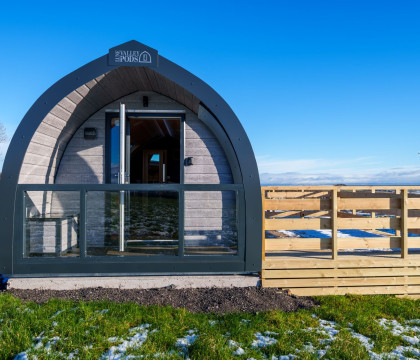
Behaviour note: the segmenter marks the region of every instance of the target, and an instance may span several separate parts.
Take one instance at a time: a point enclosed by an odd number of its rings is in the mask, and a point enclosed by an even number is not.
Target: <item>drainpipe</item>
[[[125,184],[126,173],[125,168],[125,158],[126,146],[125,142],[126,136],[126,123],[125,104],[120,104],[120,136],[119,169],[119,184]],[[125,221],[125,192],[120,190],[119,214],[120,220],[119,225],[119,251],[122,252],[125,250],[125,235],[124,231]]]

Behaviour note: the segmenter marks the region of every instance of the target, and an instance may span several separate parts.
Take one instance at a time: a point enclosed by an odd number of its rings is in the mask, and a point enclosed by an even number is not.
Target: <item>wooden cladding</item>
[[[392,197],[386,198],[366,198],[364,193],[362,198],[338,198],[338,204],[339,209],[377,210],[387,210],[400,209],[401,201],[400,194],[397,199]],[[291,199],[287,198],[283,199],[276,199],[270,198],[267,196],[275,196],[271,193],[267,193],[266,205],[268,210],[282,210],[286,209],[291,210],[300,210],[304,208],[306,210],[331,210],[331,200],[327,199],[315,199],[311,198],[303,199]],[[408,209],[420,209],[420,198],[407,198],[407,205]],[[340,194],[345,196],[348,194]]]
[[[262,285],[266,287],[277,287],[289,289],[296,295],[328,295],[352,293],[357,294],[388,294],[420,296],[420,225],[420,186],[383,187],[363,186],[280,186],[276,187],[262,187],[263,209],[263,254]]]

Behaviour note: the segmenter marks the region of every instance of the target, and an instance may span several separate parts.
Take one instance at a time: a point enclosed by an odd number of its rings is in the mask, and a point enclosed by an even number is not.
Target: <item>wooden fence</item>
[[[420,186],[381,187],[363,186],[275,186],[262,188],[263,208],[263,251],[262,286],[267,287],[278,287],[286,289],[297,295],[321,295],[355,293],[360,294],[375,294],[420,295],[420,213]]]

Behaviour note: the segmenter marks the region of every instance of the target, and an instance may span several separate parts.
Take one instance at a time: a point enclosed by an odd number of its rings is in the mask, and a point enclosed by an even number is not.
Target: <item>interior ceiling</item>
[[[131,140],[133,147],[131,150],[132,152],[145,145],[152,139],[166,138],[169,137],[177,139],[180,139],[180,125],[179,120],[138,118],[134,118],[130,117],[130,134]]]

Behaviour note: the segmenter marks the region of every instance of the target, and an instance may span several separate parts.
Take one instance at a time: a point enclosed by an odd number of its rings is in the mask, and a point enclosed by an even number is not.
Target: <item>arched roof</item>
[[[200,101],[192,94],[175,83],[152,69],[144,67],[118,67],[82,85],[68,94],[55,105],[46,115],[33,135],[30,142],[20,170],[19,183],[32,182],[53,183],[55,172],[59,165],[66,146],[75,132],[83,123],[86,119],[105,106],[125,96],[138,91],[152,91],[166,96],[176,101],[198,114]],[[43,153],[42,157],[35,154]],[[37,168],[33,167],[36,162]]]
[[[85,65],[62,78],[43,93],[24,116],[13,137],[4,161],[0,192],[3,203],[9,206],[0,206],[0,223],[3,229],[2,253],[0,251],[0,262],[3,266],[2,273],[12,273],[12,248],[13,228],[16,193],[20,171],[31,140],[41,124],[49,115],[57,116],[56,111],[68,112],[73,121],[67,123],[76,126],[90,113],[109,102],[133,91],[140,84],[162,94],[170,96],[196,112],[200,103],[216,119],[226,134],[236,154],[241,173],[246,207],[254,210],[246,212],[247,241],[260,241],[262,228],[261,221],[261,193],[257,166],[254,154],[248,138],[236,115],[222,97],[207,84],[186,70],[151,50],[156,53],[157,63],[142,67],[129,67],[110,61],[108,53]],[[261,254],[246,253],[246,262],[258,270],[261,259]],[[57,146],[65,146],[70,130],[64,125],[60,135],[64,145],[59,142]],[[110,84],[119,77],[121,87],[118,91]],[[134,47],[141,44],[135,41],[131,41],[120,46]],[[129,74],[137,74],[140,83],[135,84]],[[104,97],[98,96],[97,92],[103,92]]]

